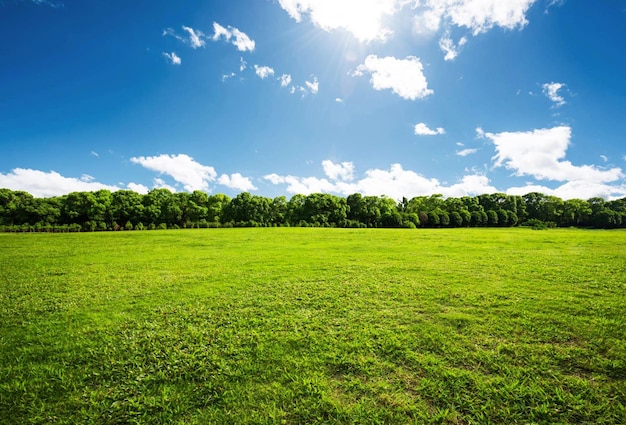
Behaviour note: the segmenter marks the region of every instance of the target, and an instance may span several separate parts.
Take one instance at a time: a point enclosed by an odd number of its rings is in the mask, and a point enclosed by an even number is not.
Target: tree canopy
[[[169,228],[297,226],[379,228],[462,227],[535,225],[540,222],[542,227],[570,227],[617,228],[626,226],[626,198],[608,201],[601,198],[563,200],[559,198],[535,192],[520,196],[501,193],[485,194],[473,197],[445,198],[439,194],[403,199],[399,202],[384,196],[366,196],[356,193],[345,198],[327,193],[299,194],[288,200],[283,196],[269,198],[244,192],[231,199],[223,194],[211,195],[200,191],[174,193],[160,187],[143,195],[130,190],[85,192],[74,192],[63,196],[47,198],[36,198],[26,192],[0,189],[0,231],[91,231]]]

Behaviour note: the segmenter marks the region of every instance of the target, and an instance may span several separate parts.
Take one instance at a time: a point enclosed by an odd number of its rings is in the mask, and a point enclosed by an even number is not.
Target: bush
[[[530,227],[534,230],[547,230],[548,228],[548,224],[538,219],[530,219],[523,224],[523,226]]]

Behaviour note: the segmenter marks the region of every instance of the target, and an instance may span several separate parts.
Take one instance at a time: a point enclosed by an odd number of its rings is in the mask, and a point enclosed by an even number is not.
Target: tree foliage
[[[232,199],[223,194],[210,195],[201,191],[172,193],[169,189],[152,189],[145,196],[129,190],[85,192],[74,192],[60,197],[36,198],[26,192],[0,189],[0,231],[80,231],[133,230],[195,227],[294,226],[392,228],[509,226],[526,225],[533,227],[570,227],[618,228],[626,227],[626,198],[608,201],[601,198],[561,200],[557,197],[534,192],[521,196],[511,196],[503,193],[485,194],[473,197],[445,198],[441,195],[419,196],[410,199],[404,198],[399,202],[384,196],[364,196],[358,193],[343,197],[325,193],[297,194],[288,199],[282,195],[273,199],[244,192]]]

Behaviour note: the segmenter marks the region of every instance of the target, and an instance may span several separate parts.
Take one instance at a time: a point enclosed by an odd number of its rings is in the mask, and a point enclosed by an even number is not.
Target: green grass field
[[[498,229],[374,230],[282,228],[274,229],[225,229],[79,234],[0,234],[0,424],[301,424],[324,423],[384,424],[427,423],[460,424],[626,423],[626,231]]]

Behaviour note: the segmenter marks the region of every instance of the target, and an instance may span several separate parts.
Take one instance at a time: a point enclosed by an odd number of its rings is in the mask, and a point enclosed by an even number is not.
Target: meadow
[[[430,424],[626,424],[626,230],[598,231],[563,229],[540,231],[519,228],[428,229],[412,230],[289,228],[214,229],[56,234],[0,234],[0,424]]]

